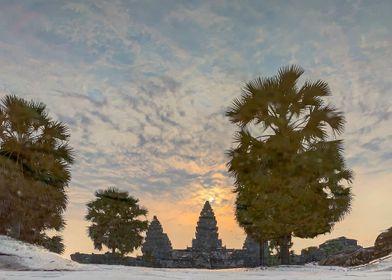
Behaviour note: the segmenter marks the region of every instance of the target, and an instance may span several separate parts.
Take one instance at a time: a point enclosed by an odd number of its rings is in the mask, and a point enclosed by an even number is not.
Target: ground
[[[20,242],[4,236],[0,236],[0,280],[32,280],[45,279],[68,280],[114,280],[131,279],[144,280],[167,279],[179,280],[186,279],[205,280],[209,279],[240,280],[320,280],[324,279],[345,280],[365,279],[374,280],[392,280],[392,255],[383,258],[375,261],[370,264],[355,268],[325,267],[316,265],[296,266],[283,266],[264,269],[257,268],[249,269],[206,270],[202,269],[168,269],[99,265],[82,265],[63,258],[57,254],[51,253],[42,248]]]
[[[7,280],[55,279],[62,280],[87,280],[92,279],[96,280],[121,279],[153,280],[158,279],[195,279],[200,280],[209,279],[214,280],[218,279],[231,280],[257,280],[255,279],[276,280],[290,279],[297,280],[319,280],[323,279],[346,280],[362,279],[377,280],[391,280],[391,271],[346,270],[337,268],[323,267],[299,267],[287,268],[283,267],[263,270],[259,269],[214,270],[178,269],[164,269],[132,267],[110,266],[97,265],[95,266],[85,266],[89,269],[85,271],[0,271],[0,280]],[[94,271],[89,270],[94,268]]]

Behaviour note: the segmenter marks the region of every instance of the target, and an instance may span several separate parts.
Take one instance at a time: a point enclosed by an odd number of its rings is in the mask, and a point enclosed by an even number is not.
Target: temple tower
[[[243,249],[246,254],[245,255],[245,262],[246,266],[252,266],[250,267],[261,265],[267,265],[269,260],[270,255],[269,254],[268,241],[264,242],[262,247],[260,247],[260,244],[252,239],[249,235],[247,235],[243,245]],[[262,255],[260,259],[260,254],[262,254]]]
[[[156,260],[161,259],[170,259],[172,251],[172,246],[167,234],[163,232],[163,229],[161,225],[156,216],[154,216],[152,221],[149,226],[147,230],[145,241],[141,249],[144,257],[151,257]]]
[[[202,210],[200,214],[196,229],[196,238],[192,240],[192,250],[197,251],[205,251],[207,252],[219,249],[222,249],[222,241],[218,237],[218,231],[217,222],[213,211],[209,202],[206,201]]]

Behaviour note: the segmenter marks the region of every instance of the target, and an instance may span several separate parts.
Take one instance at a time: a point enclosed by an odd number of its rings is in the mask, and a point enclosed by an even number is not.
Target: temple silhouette
[[[85,254],[77,252],[70,255],[71,259],[80,263],[93,264],[101,264],[174,268],[202,268],[215,269],[226,268],[255,267],[260,265],[260,253],[262,251],[264,260],[268,261],[262,265],[273,265],[273,257],[269,256],[268,244],[266,242],[261,251],[259,244],[253,240],[248,236],[245,240],[242,249],[228,249],[222,245],[222,241],[219,237],[217,222],[212,208],[209,202],[206,201],[200,214],[196,227],[195,237],[192,241],[192,246],[185,249],[173,249],[168,235],[165,233],[161,224],[155,215],[147,230],[145,240],[141,248],[143,255],[135,257],[118,255],[108,252],[104,254]],[[318,262],[325,265],[332,261],[338,262],[342,260],[341,254],[350,254],[359,250],[368,250],[369,248],[364,249],[357,244],[357,240],[344,237],[339,237],[325,242],[317,247],[310,247],[302,250],[300,255],[291,255],[292,263],[302,265],[309,262]],[[382,233],[376,241],[379,244],[386,233]],[[360,262],[365,259],[360,258],[351,260]],[[383,245],[376,245],[380,248],[384,248]]]
[[[71,259],[80,263],[121,265],[134,266],[143,266],[173,268],[209,268],[207,269],[250,267],[255,267],[260,265],[260,245],[247,236],[242,249],[228,249],[222,245],[222,241],[219,237],[217,222],[212,208],[209,202],[206,201],[200,214],[196,227],[195,237],[192,241],[192,246],[185,249],[173,249],[168,235],[165,233],[161,224],[155,215],[147,230],[145,239],[141,249],[143,255],[138,257],[122,256],[115,254],[108,253],[102,254],[85,254],[77,252],[71,255]],[[264,246],[263,256],[268,258],[268,246]]]
[[[222,245],[222,241],[219,237],[217,222],[212,208],[209,202],[206,201],[201,212],[197,223],[195,237],[192,241],[192,246],[185,249],[173,249],[170,240],[156,216],[154,216],[147,231],[145,241],[142,247],[143,259],[152,266],[159,267],[186,268],[222,268],[253,267],[259,265],[260,255],[260,249],[259,244],[247,237],[245,241],[242,249],[228,249]]]

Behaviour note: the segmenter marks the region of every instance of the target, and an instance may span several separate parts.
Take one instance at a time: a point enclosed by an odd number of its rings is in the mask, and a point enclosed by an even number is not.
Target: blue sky
[[[157,214],[176,248],[190,245],[197,217],[204,200],[211,199],[221,227],[221,235],[229,247],[239,247],[243,240],[242,231],[234,224],[232,182],[226,171],[225,151],[232,145],[233,127],[224,116],[224,112],[245,82],[260,76],[274,75],[281,66],[296,63],[305,69],[304,79],[322,79],[328,82],[334,95],[329,100],[345,113],[347,122],[345,135],[346,159],[357,176],[353,186],[356,198],[351,215],[336,230],[336,234],[353,235],[365,244],[370,244],[381,229],[390,226],[392,209],[387,199],[392,193],[390,186],[392,166],[392,77],[392,1],[108,1],[0,1],[0,95],[11,93],[46,103],[53,117],[67,123],[71,130],[71,144],[75,149],[77,157],[69,190],[70,204],[66,214],[68,225],[64,233],[68,253],[78,249],[91,250],[93,244],[86,238],[85,203],[91,199],[95,190],[114,185],[128,191],[149,208],[151,215]],[[360,232],[365,222],[368,226],[364,233]],[[307,243],[331,237],[334,233]],[[370,220],[363,220],[367,214]]]

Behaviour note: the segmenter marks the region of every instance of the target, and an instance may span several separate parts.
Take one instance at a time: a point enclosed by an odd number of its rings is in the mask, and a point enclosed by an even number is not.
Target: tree
[[[50,238],[45,235],[45,230],[53,230],[60,231],[65,225],[63,214],[66,208],[67,200],[65,190],[70,180],[70,166],[74,162],[73,151],[68,142],[70,136],[67,128],[63,123],[52,120],[48,115],[46,107],[43,103],[28,101],[13,95],[8,95],[1,99],[0,110],[0,233],[10,235],[18,239],[33,243],[40,243],[44,239]],[[61,243],[61,237],[54,238]]]
[[[320,80],[315,82],[307,81],[298,89],[297,82],[304,70],[297,66],[280,68],[277,76],[269,78],[259,78],[246,84],[242,92],[241,98],[236,98],[226,113],[232,123],[237,125],[239,129],[235,135],[237,146],[229,151],[228,169],[235,179],[236,205],[236,218],[240,226],[256,240],[274,240],[279,244],[281,264],[289,264],[289,250],[292,236],[304,238],[312,238],[320,234],[331,231],[335,223],[339,221],[349,212],[352,195],[350,185],[343,185],[344,182],[352,183],[353,173],[346,166],[343,155],[343,141],[335,138],[344,131],[344,115],[326,102],[325,98],[331,94],[327,83]]]
[[[123,255],[133,251],[141,245],[143,240],[142,233],[147,230],[148,220],[139,220],[139,216],[146,216],[148,210],[138,205],[138,200],[125,192],[113,187],[104,190],[99,190],[95,193],[96,199],[87,204],[88,212],[85,218],[93,224],[88,227],[88,235],[93,240],[95,249],[102,250],[102,244],[111,249],[113,254],[118,250]]]
[[[42,235],[38,242],[38,244],[48,249],[49,251],[61,254],[63,253],[65,248],[63,243],[63,239],[61,236],[57,236],[49,237],[45,235]]]

